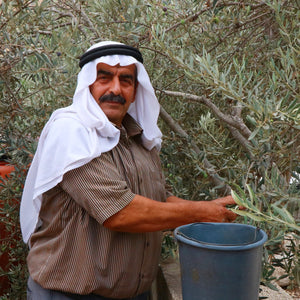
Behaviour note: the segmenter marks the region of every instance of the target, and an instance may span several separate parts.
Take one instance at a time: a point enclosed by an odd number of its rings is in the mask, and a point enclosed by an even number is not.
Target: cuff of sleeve
[[[120,199],[116,199],[116,201],[111,202],[109,206],[104,209],[103,210],[101,216],[99,216],[99,220],[98,221],[102,224],[109,218],[117,213],[126,207],[132,201],[135,196],[135,194],[128,190],[126,193],[124,193]]]

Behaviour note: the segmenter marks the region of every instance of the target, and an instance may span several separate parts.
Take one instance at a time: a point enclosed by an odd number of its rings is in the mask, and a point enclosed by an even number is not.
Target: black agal
[[[120,44],[110,44],[112,45],[107,45],[92,49],[83,54],[80,58],[79,66],[81,68],[87,63],[97,58],[104,56],[117,54],[131,56],[135,58],[140,62],[143,63],[143,58],[141,52],[137,49],[131,46]]]

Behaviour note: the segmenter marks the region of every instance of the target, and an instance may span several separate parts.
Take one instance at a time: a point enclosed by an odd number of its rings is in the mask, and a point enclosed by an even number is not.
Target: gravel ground
[[[264,286],[259,287],[263,290],[260,293],[260,297],[269,297],[266,299],[271,300],[293,300],[294,298],[280,287],[277,284],[276,286],[278,290],[278,291],[271,290],[271,289]]]
[[[300,287],[296,288],[298,289],[290,290],[285,291],[291,296],[293,300],[298,299],[296,300],[300,300]]]

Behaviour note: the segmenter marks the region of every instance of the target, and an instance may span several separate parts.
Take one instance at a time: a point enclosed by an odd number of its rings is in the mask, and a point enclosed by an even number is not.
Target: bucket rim
[[[224,223],[202,222],[195,222],[197,223],[192,223],[180,226],[174,229],[174,233],[175,239],[182,243],[190,245],[195,247],[215,250],[230,251],[242,251],[259,247],[263,245],[267,241],[268,237],[266,233],[261,229],[258,230],[262,233],[262,237],[260,240],[253,243],[236,245],[222,245],[197,241],[186,237],[179,232],[183,229],[189,227],[193,225],[198,225],[229,226],[236,226],[252,228],[257,231],[257,227],[250,225],[246,224],[234,223]]]

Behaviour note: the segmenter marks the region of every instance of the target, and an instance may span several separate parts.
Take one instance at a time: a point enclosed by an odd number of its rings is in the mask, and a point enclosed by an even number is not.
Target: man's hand
[[[237,217],[237,215],[231,211],[225,208],[232,205],[236,206],[236,203],[232,197],[233,196],[228,196],[220,198],[210,201],[192,201],[192,205],[196,205],[190,210],[193,210],[196,215],[196,222],[230,222],[234,221]],[[167,203],[182,203],[191,204],[191,201],[182,199],[174,196],[172,196],[167,199]]]
[[[236,203],[232,197],[233,196],[227,196],[225,197],[216,199],[211,201],[207,201],[208,206],[206,211],[206,215],[204,219],[203,218],[203,222],[230,222],[234,221],[237,217],[237,215],[231,211],[226,208],[226,206],[231,205],[236,205]]]
[[[232,205],[236,205],[236,203],[233,198],[233,197],[229,195],[229,196],[224,197],[213,200],[210,202],[214,202],[219,204],[223,206]]]

